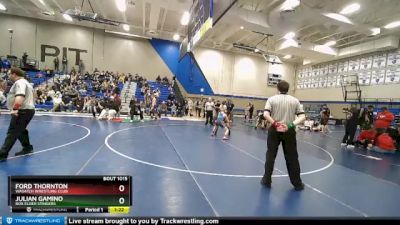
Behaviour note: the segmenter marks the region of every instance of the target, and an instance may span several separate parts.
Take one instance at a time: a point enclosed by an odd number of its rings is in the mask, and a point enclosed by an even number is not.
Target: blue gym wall
[[[180,47],[179,43],[163,40],[157,39],[153,39],[149,41],[153,47],[168,67],[185,89],[187,93],[191,94],[195,94],[214,95],[214,93],[203,73],[197,64],[192,54],[186,54],[179,62],[180,51]],[[204,90],[203,94],[200,90],[202,87]]]

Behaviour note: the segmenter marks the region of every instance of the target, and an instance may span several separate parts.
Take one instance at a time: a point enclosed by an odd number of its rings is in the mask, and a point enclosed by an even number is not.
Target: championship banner
[[[371,85],[377,85],[384,84],[385,78],[385,71],[387,70],[383,69],[380,69],[382,70],[373,70],[372,72],[371,81]]]
[[[338,64],[336,63],[332,63],[334,64],[330,64],[329,67],[329,74],[337,74],[338,70]]]
[[[388,66],[400,66],[400,50],[398,50],[394,52],[390,52],[388,55],[387,67]]]
[[[384,68],[386,65],[387,58],[387,54],[385,53],[380,53],[382,54],[378,54],[374,56],[373,61],[373,68]]]
[[[371,56],[367,56],[369,57],[364,57],[360,59],[360,70],[368,70],[372,69],[373,59],[373,57]]]
[[[349,67],[348,71],[350,72],[354,71],[358,71],[360,66],[360,60],[358,59],[354,59],[350,61],[349,62]]]
[[[386,73],[385,83],[387,84],[391,84],[398,83],[400,82],[400,67],[390,67],[392,68],[387,68]]]
[[[338,73],[343,74],[343,73],[347,73],[348,71],[348,63],[350,62],[346,61],[343,61],[345,62],[340,62],[338,65]]]

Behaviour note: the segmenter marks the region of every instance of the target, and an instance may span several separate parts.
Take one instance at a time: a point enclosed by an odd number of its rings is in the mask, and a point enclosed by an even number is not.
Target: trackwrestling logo
[[[11,217],[7,217],[6,220],[7,224],[12,224],[13,220]]]

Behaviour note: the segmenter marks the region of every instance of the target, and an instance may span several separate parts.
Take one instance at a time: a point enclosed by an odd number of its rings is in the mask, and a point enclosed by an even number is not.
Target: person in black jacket
[[[140,102],[136,100],[138,99],[133,98],[130,102],[129,106],[130,108],[130,114],[131,118],[130,122],[133,122],[133,119],[135,115],[139,115],[140,117],[140,119],[143,123],[143,112],[141,108],[140,103]]]
[[[359,116],[359,110],[355,107],[353,107],[349,110],[345,110],[344,113],[346,113],[346,119],[347,117],[345,128],[345,134],[343,138],[341,146],[344,147],[346,146],[351,149],[354,148],[354,139],[357,129],[358,120]]]

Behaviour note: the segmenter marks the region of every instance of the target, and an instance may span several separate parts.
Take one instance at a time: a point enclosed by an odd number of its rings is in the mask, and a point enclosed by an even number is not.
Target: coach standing
[[[31,84],[24,78],[25,76],[24,72],[18,68],[12,68],[10,71],[10,79],[14,83],[9,92],[7,98],[7,105],[11,112],[11,119],[10,123],[4,143],[0,150],[0,161],[6,160],[9,152],[15,143],[17,139],[21,142],[23,149],[15,154],[17,156],[28,154],[33,152],[33,148],[29,140],[28,130],[26,128],[33,117],[35,113],[35,110],[33,96],[33,88]]]
[[[297,148],[295,127],[304,121],[305,117],[302,105],[300,104],[299,100],[287,94],[289,89],[289,85],[285,80],[278,83],[277,87],[279,94],[272,97],[267,100],[265,108],[264,116],[272,125],[268,131],[267,145],[268,149],[266,154],[265,173],[260,183],[269,188],[271,187],[271,177],[273,172],[275,160],[280,143],[282,143],[287,168],[291,182],[297,191],[304,190],[304,185],[300,177],[300,165],[299,165]]]

